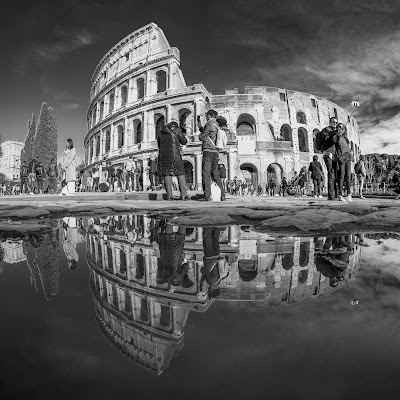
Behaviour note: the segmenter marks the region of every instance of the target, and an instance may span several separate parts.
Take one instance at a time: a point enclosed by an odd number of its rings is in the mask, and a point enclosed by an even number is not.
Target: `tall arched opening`
[[[255,188],[259,187],[258,186],[258,171],[256,167],[252,164],[248,163],[245,163],[239,166],[242,173],[243,179],[247,183],[252,183]]]
[[[237,121],[236,130],[236,134],[237,136],[241,136],[254,135],[256,132],[256,122],[253,116],[249,114],[245,113],[239,116]]]
[[[280,184],[283,174],[283,168],[280,164],[276,163],[273,163],[268,166],[267,171],[267,183],[269,183],[271,179],[274,179],[278,188]]]
[[[291,142],[291,146],[293,146],[292,129],[289,124],[283,124],[281,127],[280,132],[280,136],[281,136],[283,141],[289,141]]]
[[[190,161],[186,160],[183,160],[184,170],[185,172],[186,184],[189,188],[193,185],[194,181],[194,177],[193,172],[194,172],[193,165]]]
[[[187,135],[192,135],[193,133],[193,118],[191,110],[188,109],[188,108],[184,108],[179,110],[178,114],[179,120],[179,125],[183,132]]]
[[[301,126],[298,130],[298,135],[299,151],[302,152],[309,152],[308,137],[308,133],[306,129],[302,127]]]
[[[166,91],[166,80],[167,82],[166,72],[162,70],[156,72],[157,94],[158,93]]]

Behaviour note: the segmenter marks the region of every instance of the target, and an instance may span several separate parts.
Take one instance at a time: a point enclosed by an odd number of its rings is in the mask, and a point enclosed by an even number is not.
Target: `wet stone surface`
[[[0,308],[2,317],[0,390],[2,398],[61,399],[76,398],[117,399],[135,395],[144,398],[155,398],[174,393],[175,398],[231,398],[241,399],[265,392],[280,393],[282,398],[353,398],[357,396],[369,398],[396,393],[399,387],[397,373],[400,362],[400,323],[398,317],[400,298],[399,235],[395,233],[350,233],[338,235],[276,235],[255,230],[250,225],[204,226],[176,225],[177,217],[155,219],[143,214],[109,215],[85,218],[67,217],[46,222],[31,221],[0,232]]]

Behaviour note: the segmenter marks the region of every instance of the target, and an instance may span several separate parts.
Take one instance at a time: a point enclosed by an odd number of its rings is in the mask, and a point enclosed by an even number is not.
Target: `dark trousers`
[[[203,239],[204,257],[215,257],[220,255],[220,249],[219,238],[221,230],[220,228],[210,227],[204,227],[203,230]]]
[[[179,185],[180,192],[182,197],[184,197],[187,195],[185,175],[179,175],[181,176],[177,176]],[[168,197],[172,197],[172,176],[165,176],[164,178],[167,195]]]
[[[151,173],[151,171],[149,175],[150,179],[150,183],[152,187],[157,186],[158,184],[158,177],[155,173]]]
[[[324,161],[327,169],[328,187],[328,198],[335,198],[336,196],[336,191],[335,187],[337,178],[337,162],[333,160],[328,156],[324,156]]]
[[[321,195],[321,190],[322,182],[321,178],[315,178],[313,179],[314,189],[314,195]]]
[[[203,151],[202,171],[204,186],[204,191],[206,198],[211,198],[211,176],[217,184],[221,190],[221,198],[224,199],[225,197],[225,192],[219,173],[219,168],[218,163],[219,157],[219,153],[215,152]]]
[[[350,179],[351,175],[351,161],[348,161],[344,163],[338,163],[339,171],[338,176],[339,174],[338,183],[339,184],[338,193],[340,195],[342,195],[343,191],[343,187],[344,183],[346,184],[347,194],[348,195],[352,194],[351,193],[351,183]]]
[[[43,177],[37,176],[37,183],[38,189],[41,193],[43,190]]]

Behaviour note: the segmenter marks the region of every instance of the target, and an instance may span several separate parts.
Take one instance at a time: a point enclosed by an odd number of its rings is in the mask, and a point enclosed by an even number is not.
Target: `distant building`
[[[0,173],[3,173],[7,178],[16,180],[20,178],[20,164],[21,152],[24,146],[24,143],[16,141],[9,140],[0,144],[2,155],[0,158]]]
[[[21,240],[8,239],[1,243],[0,242],[0,246],[4,253],[4,257],[3,261],[8,264],[12,264],[21,262],[26,260],[26,256],[24,253],[23,245]]]

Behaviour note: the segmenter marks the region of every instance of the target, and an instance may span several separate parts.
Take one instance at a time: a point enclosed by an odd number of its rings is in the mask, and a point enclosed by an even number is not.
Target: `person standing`
[[[274,178],[271,178],[270,182],[269,183],[269,194],[270,196],[274,196],[275,195],[275,191],[276,183]]]
[[[100,173],[99,175],[99,170],[96,164],[95,164],[92,169],[92,191],[98,191],[99,189],[99,179]]]
[[[56,161],[53,157],[50,163],[47,168],[46,173],[49,183],[49,189],[51,194],[55,193],[56,187],[56,183],[58,176],[58,169]]]
[[[314,186],[314,198],[323,198],[321,191],[321,188],[323,179],[323,175],[322,166],[318,160],[318,156],[314,155],[313,160],[310,164],[308,169],[311,173],[311,178],[313,182]]]
[[[326,127],[321,131],[322,139],[323,143],[322,144],[323,158],[327,169],[328,191],[328,200],[334,200],[336,196],[336,189],[335,187],[337,179],[337,166],[336,147],[333,138],[336,134],[336,128],[338,124],[338,121],[336,117],[330,117],[330,125]]]
[[[225,201],[225,191],[219,173],[218,165],[219,157],[219,151],[216,145],[217,136],[219,128],[216,118],[219,114],[213,109],[207,111],[206,116],[207,122],[203,129],[199,127],[201,132],[198,139],[203,142],[202,144],[203,160],[202,169],[205,197],[201,200],[210,201],[211,195],[211,177],[212,177],[221,190],[221,201]]]
[[[21,189],[21,194],[25,194],[25,196],[28,190],[29,192],[28,181],[28,166],[26,165],[26,161],[23,161],[23,163],[20,168]]]
[[[364,199],[363,193],[363,189],[366,175],[366,169],[365,165],[364,156],[360,155],[359,161],[356,164],[354,168],[355,173],[356,173],[359,186],[359,197],[360,199]]]
[[[288,181],[287,183],[286,177],[283,177],[282,180],[281,184],[282,192],[282,196],[284,197],[287,193]]]
[[[185,174],[182,157],[181,156],[180,146],[186,144],[187,140],[182,131],[179,127],[177,122],[174,121],[167,124],[158,134],[157,140],[159,149],[158,166],[158,174],[160,177],[164,177],[165,185],[167,193],[167,200],[173,200],[172,191],[172,177],[177,175],[181,194],[180,200],[190,200],[190,198],[187,194]]]
[[[132,158],[128,158],[125,162],[124,168],[126,171],[127,191],[131,192],[133,187],[133,173],[134,165],[132,160],[130,159]]]
[[[38,164],[36,159],[34,157],[30,162],[28,168],[28,178],[30,190],[30,194],[34,194],[37,188],[36,172],[36,168]]]
[[[61,195],[71,195],[75,194],[75,185],[76,173],[75,169],[76,157],[76,149],[74,148],[72,139],[67,139],[66,144],[66,148],[62,156],[61,164],[63,172],[63,177],[67,183],[61,191]]]
[[[38,163],[36,167],[36,177],[38,190],[41,195],[43,192],[43,186],[44,172],[44,168],[40,161],[38,161]]]
[[[338,192],[339,200],[342,201],[349,200],[347,201],[352,201],[351,190],[351,184],[350,180],[351,174],[351,152],[348,139],[345,136],[346,132],[346,128],[344,124],[339,123],[337,127],[337,134],[333,138],[334,143],[335,143],[337,159],[338,169],[338,185],[339,183]],[[347,192],[347,196],[345,199],[343,196],[343,185],[345,181]]]
[[[156,190],[156,186],[158,186],[157,166],[157,153],[152,153],[148,161],[148,168],[149,176],[150,180],[151,190]]]
[[[107,181],[109,185],[109,189],[110,191],[114,191],[114,185],[115,173],[115,169],[113,165],[111,165],[111,162],[109,162],[106,171],[107,169]]]

